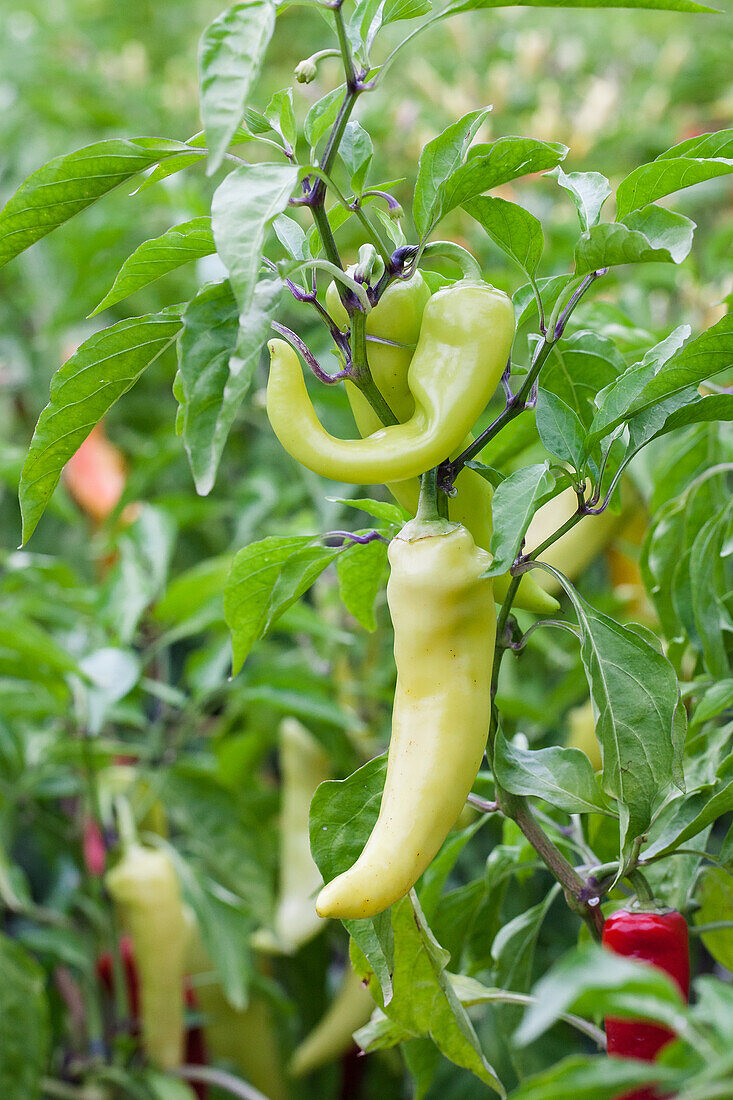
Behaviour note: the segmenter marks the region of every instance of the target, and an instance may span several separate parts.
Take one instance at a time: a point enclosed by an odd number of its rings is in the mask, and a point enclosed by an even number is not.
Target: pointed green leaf
[[[160,138],[141,137],[136,139],[113,139],[96,143],[75,152],[55,158],[29,176],[8,201],[0,213],[0,266],[4,265],[27,248],[119,185],[152,165],[181,153],[186,147],[181,143]]]
[[[22,471],[19,495],[23,520],[23,543],[28,542],[59,480],[63,467],[94,427],[118,399],[133,386],[145,369],[171,345],[181,327],[180,315],[174,310],[124,320],[90,337],[55,373],[51,381],[49,402],[40,415]]]
[[[248,0],[247,3],[233,4],[211,23],[202,36],[199,53],[199,77],[201,114],[209,149],[208,175],[213,174],[221,164],[231,141],[244,116],[249,94],[257,79],[275,26],[276,9],[271,0]]]
[[[93,316],[168,273],[191,261],[213,253],[215,249],[210,217],[199,217],[173,227],[160,236],[143,242],[124,262],[110,290],[89,316]]]

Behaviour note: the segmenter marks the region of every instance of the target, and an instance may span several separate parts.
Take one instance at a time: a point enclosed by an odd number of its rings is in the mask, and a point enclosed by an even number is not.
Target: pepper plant
[[[361,105],[400,95],[401,79],[420,52],[419,36],[459,15],[498,21],[501,4],[458,0],[434,10],[426,0],[287,3],[253,0],[229,7],[203,31],[199,54],[201,131],[188,138],[108,138],[56,158],[30,174],[0,212],[0,262],[5,264],[124,183],[142,197],[199,168],[212,180],[211,214],[199,214],[142,243],[124,262],[93,315],[105,313],[194,260],[211,275],[188,301],[98,328],[56,370],[18,479],[23,547],[32,537],[70,460],[116,403],[175,347],[176,426],[198,496],[211,494],[244,414],[268,434],[259,387],[267,342],[277,335],[276,355],[300,358],[315,384],[292,392],[272,424],[286,449],[314,470],[326,432],[309,436],[315,406],[380,467],[391,438],[403,439],[404,458],[388,467],[395,498],[336,460],[316,489],[315,516],[333,515],[324,498],[338,496],[340,528],[269,530],[165,583],[176,532],[169,515],[144,504],[121,539],[105,588],[108,621],[92,629],[94,654],[75,652],[72,623],[89,611],[62,576],[57,620],[37,627],[21,576],[10,585],[26,602],[24,628],[3,636],[2,645],[49,669],[71,694],[84,801],[104,851],[135,843],[135,823],[173,856],[205,959],[188,971],[214,970],[219,994],[235,1013],[272,1005],[272,941],[273,906],[260,867],[275,863],[255,819],[268,800],[260,789],[243,811],[193,758],[156,787],[155,766],[122,783],[107,767],[119,752],[98,743],[109,724],[136,724],[115,709],[134,689],[157,699],[152,726],[157,740],[167,707],[179,708],[204,738],[203,696],[215,720],[223,707],[222,633],[183,686],[199,696],[190,707],[172,669],[181,643],[220,622],[219,598],[231,637],[234,678],[285,628],[290,651],[320,637],[315,606],[323,615],[329,667],[341,670],[346,645],[322,586],[335,563],[342,605],[362,631],[388,638],[382,600],[388,545],[412,518],[421,473],[420,508],[433,522],[460,521],[484,553],[481,579],[496,599],[496,646],[483,671],[489,709],[485,757],[467,798],[473,821],[438,820],[440,851],[389,908],[344,918],[352,967],[364,985],[348,1033],[384,1068],[348,1087],[422,1096],[499,1094],[519,1098],[652,1096],[654,1087],[689,1100],[730,1095],[732,994],[729,976],[733,861],[731,755],[731,449],[733,334],[729,302],[716,302],[708,325],[648,331],[617,304],[645,265],[689,265],[696,225],[672,206],[678,193],[733,172],[733,130],[698,133],[640,163],[613,186],[601,172],[573,169],[574,150],[546,137],[506,135],[489,104],[479,103],[426,142],[407,180],[393,179],[360,115]],[[377,361],[396,364],[408,392],[423,339],[422,313],[454,287],[484,287],[485,267],[475,254],[509,257],[516,333],[508,361],[490,324],[472,336],[472,369],[439,379],[453,401],[432,469],[414,468],[418,430],[392,400]],[[100,1041],[72,1064],[43,1067],[44,1016],[22,1095],[176,1097],[183,1080],[239,1096],[334,1095],[334,1078],[284,1078],[273,1055],[263,1080],[224,1053],[214,1067],[139,1062],[135,1040],[99,1019],[96,991],[88,996],[89,1031]],[[388,758],[358,708],[382,731],[391,693],[390,671],[356,702],[344,702],[343,678],[309,716],[316,725],[346,710],[333,756],[342,778],[321,783],[310,806],[311,852],[326,884],[351,869],[377,823]],[[603,950],[603,920],[617,910],[695,920],[708,954],[698,950],[692,1005],[684,1004],[675,966],[650,967]],[[40,972],[27,949],[43,954],[48,915],[0,863],[2,901],[22,920],[1,945],[21,1006],[41,1005]],[[593,529],[636,545],[641,567],[633,597],[587,598],[575,585]],[[295,68],[295,82],[264,102],[259,92],[286,20],[324,42]],[[539,193],[558,196],[577,216],[573,237],[548,267]],[[656,1062],[633,1060],[634,1044],[605,1051],[604,1016],[625,1034],[668,1028]],[[692,0],[628,2],[626,8],[666,8],[710,35],[720,16]],[[482,362],[501,382],[474,425],[450,420],[479,389]],[[558,744],[548,727],[580,702],[592,740]],[[96,876],[92,924],[118,950],[119,923]],[[441,799],[417,801],[406,769],[391,797],[431,824]],[[298,988],[303,938],[296,927],[277,979]],[[481,233],[473,250],[450,238],[466,214]],[[155,794],[166,798],[174,834],[148,820]],[[149,709],[141,708],[131,756],[144,757]],[[150,605],[160,635],[146,648],[143,625]],[[383,1055],[399,1047],[412,1086]],[[9,1026],[8,1050],[22,1050],[26,1028]],[[146,758],[164,769],[175,739]],[[0,1053],[0,1077],[16,1088],[11,1062]],[[553,950],[542,942],[552,921],[563,927]],[[118,952],[117,1021],[126,1017]],[[298,710],[297,691],[280,695],[279,710]],[[245,862],[244,870],[225,858],[230,839]],[[429,583],[414,622],[431,613]],[[7,761],[7,787],[27,756]],[[562,5],[595,8],[601,35],[607,4]],[[459,740],[464,708],[458,699],[453,715]],[[412,318],[409,294],[427,288]],[[314,101],[309,89],[317,80],[329,89]],[[447,344],[452,317],[433,336]],[[98,988],[83,966],[80,988]],[[20,555],[40,576],[48,565]],[[155,674],[143,676],[136,645]],[[346,386],[359,430],[347,419]]]

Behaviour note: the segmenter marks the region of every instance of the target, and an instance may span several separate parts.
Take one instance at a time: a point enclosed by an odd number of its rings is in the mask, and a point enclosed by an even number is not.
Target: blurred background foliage
[[[96,525],[61,486],[27,551],[16,552],[20,528],[16,493],[19,469],[53,371],[94,328],[191,298],[201,283],[221,275],[216,260],[185,267],[90,321],[87,316],[107,292],[123,259],[145,239],[208,211],[214,186],[200,165],[130,197],[124,186],[0,271],[0,870],[13,857],[1,890],[64,914],[69,923],[44,927],[43,942],[21,903],[14,927],[50,969],[74,965],[98,935],[102,902],[82,871],[79,825],[90,809],[90,777],[120,754],[139,759],[138,780],[163,798],[179,849],[202,882],[224,884],[244,904],[250,930],[268,919],[272,909],[276,860],[277,771],[273,750],[279,717],[295,713],[330,751],[335,774],[346,775],[386,742],[392,686],[391,635],[382,593],[377,600],[377,631],[367,634],[341,605],[332,569],[255,650],[240,675],[230,682],[230,648],[221,608],[221,587],[234,551],[268,534],[311,533],[369,522],[333,499],[363,495],[355,487],[329,486],[294,464],[278,447],[263,415],[264,366],[233,428],[212,495],[197,498],[175,422],[173,354],[160,359],[110,413],[105,430],[124,456],[128,473],[124,495],[111,518]],[[400,55],[378,95],[361,97],[357,116],[376,144],[374,179],[405,179],[393,189],[407,210],[422,145],[464,112],[493,103],[481,139],[516,133],[570,145],[566,169],[603,171],[615,184],[634,167],[687,137],[728,125],[733,105],[730,16],[691,17],[667,12],[500,10],[461,16],[428,32]],[[214,1],[4,0],[0,47],[0,201],[29,173],[52,157],[109,136],[155,135],[184,139],[199,130],[195,52],[202,28],[221,11]],[[674,197],[674,207],[699,223],[693,254],[680,270],[662,263],[615,271],[573,318],[574,328],[593,327],[613,337],[629,362],[642,332],[656,339],[684,320],[698,330],[712,323],[732,285],[733,213],[730,184],[723,178]],[[522,732],[533,745],[566,741],[568,709],[583,703],[587,693],[575,646],[558,632],[537,632],[521,661],[506,660],[500,696],[509,732]],[[318,1019],[333,981],[328,962],[346,950],[342,929],[329,931],[276,969],[283,1043],[289,1048]],[[635,472],[638,489],[652,512],[712,462],[731,459],[731,441],[717,425],[702,425],[653,448]],[[543,222],[546,244],[541,276],[568,270],[578,225],[570,198],[549,178],[529,178],[496,192],[525,205]],[[641,533],[631,530],[616,542],[624,567],[606,554],[594,562],[579,586],[601,609],[654,623],[634,569]],[[254,106],[263,108],[273,92],[291,83],[299,59],[331,43],[317,12],[296,6],[282,15]],[[484,1011],[478,1026],[489,1057],[508,1082],[570,1050],[565,1031],[536,1045],[521,1071],[507,1059],[493,1013]],[[473,248],[491,281],[514,291],[522,278],[460,210],[442,224],[441,233]],[[516,880],[483,927],[484,955],[498,926],[544,897],[550,879],[529,874]],[[540,972],[572,942],[575,922],[557,906],[539,938],[534,972]],[[462,857],[455,885],[474,879],[492,843],[522,846],[520,838],[492,823]],[[369,1058],[362,1095],[399,1095],[400,1060]],[[532,439],[518,423],[485,459],[505,469],[527,460]],[[446,1063],[429,1095],[449,1099],[484,1095],[482,1086]],[[294,85],[298,117],[340,79],[336,61],[328,61],[312,85]],[[51,986],[57,1070],[78,1039],[62,1022],[63,982]],[[326,334],[290,305],[282,321],[297,328],[317,354],[326,352]],[[339,1074],[332,1067],[292,1093],[302,1097],[337,1095]],[[334,424],[349,425],[342,392],[320,394]],[[339,238],[346,259],[354,259],[357,227],[346,226]],[[93,675],[91,687],[69,673],[69,657]],[[478,951],[472,957],[476,972],[492,963]],[[252,976],[245,943],[242,952],[244,980]],[[130,524],[121,510],[141,500]]]

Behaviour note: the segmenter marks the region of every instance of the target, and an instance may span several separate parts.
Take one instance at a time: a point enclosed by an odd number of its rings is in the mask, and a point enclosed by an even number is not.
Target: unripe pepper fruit
[[[515,323],[511,299],[485,282],[464,279],[435,293],[424,308],[417,346],[410,363],[406,381],[415,403],[414,413],[406,421],[381,427],[365,438],[343,440],[328,434],[319,421],[306,388],[300,363],[292,347],[281,340],[270,340],[271,363],[267,391],[267,411],[271,426],[286,451],[303,465],[322,476],[358,484],[388,483],[414,477],[435,466],[454,453],[487,405],[501,379],[512,345]]]
[[[408,385],[408,373],[419,338],[424,310],[430,297],[429,288],[418,271],[407,281],[402,280],[392,283],[366,318],[369,362],[374,383],[399,421],[404,422],[414,415],[415,401]],[[479,547],[488,550],[492,534],[491,509],[493,487],[478,473],[466,466],[456,479],[456,495],[448,501],[448,518],[467,527]],[[540,614],[549,614],[559,606],[528,572],[522,577],[514,606]],[[360,435],[367,436],[380,429],[381,421],[361,391],[349,381],[344,385]],[[412,478],[389,483],[387,487],[396,500],[413,515],[416,511],[419,494],[419,479]],[[326,305],[329,313],[341,328],[348,328],[349,318],[340,300],[336,284],[331,282],[326,295]],[[507,573],[494,579],[494,592],[497,602],[503,602],[511,579]],[[469,434],[459,444],[456,453],[472,442],[473,436]]]
[[[607,918],[604,925],[602,941],[606,948],[621,956],[635,958],[655,966],[669,974],[679,987],[685,999],[689,998],[690,969],[689,964],[689,939],[687,922],[681,914],[674,910],[662,912],[618,910]],[[674,1033],[665,1027],[641,1020],[606,1018],[608,1054],[653,1062],[662,1048],[675,1038]],[[623,1094],[618,1100],[659,1100],[655,1089],[643,1089]]]
[[[496,626],[492,580],[482,577],[492,558],[477,546],[466,528],[442,519],[425,517],[419,512],[392,541],[388,551],[391,568],[387,597],[394,628],[394,651],[397,670],[387,774],[377,822],[357,862],[322,888],[315,905],[321,917],[359,918],[377,915],[405,895],[430,863],[460,815],[483,758],[490,718],[490,685]]]

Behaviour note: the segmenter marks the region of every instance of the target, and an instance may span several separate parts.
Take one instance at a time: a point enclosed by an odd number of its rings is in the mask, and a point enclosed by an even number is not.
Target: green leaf
[[[708,12],[717,12],[717,9],[701,5],[691,0],[613,0],[612,4],[605,0],[452,0],[441,14],[448,16],[459,12],[498,7],[537,7],[560,8],[598,8],[602,9],[615,8],[666,10],[703,13]]]
[[[523,176],[555,167],[568,153],[567,147],[558,143],[543,142],[536,139],[513,136],[498,138],[494,143],[474,146],[470,149],[465,163],[459,165],[440,184],[431,214],[431,220],[428,231],[443,217],[455,207],[463,205],[469,200],[493,188]]]
[[[369,762],[343,781],[326,781],[319,786],[311,802],[310,819],[310,840],[313,857],[325,881],[329,881],[345,871],[356,862],[377,820],[386,775],[387,755],[383,754]],[[384,1005],[388,1004],[393,994],[392,975],[394,957],[392,930],[388,911],[372,919],[347,920],[343,923],[374,971],[381,987]]]
[[[698,880],[695,892],[695,899],[699,905],[693,916],[695,925],[703,925],[732,920],[733,908],[733,875],[723,867],[707,867]],[[702,934],[702,940],[706,948],[717,962],[728,970],[733,972],[733,926]]]
[[[215,250],[210,217],[199,217],[173,227],[160,236],[143,242],[125,261],[110,290],[89,316],[93,316],[168,273],[193,260],[212,254]]]
[[[8,201],[0,213],[0,267],[122,183],[154,164],[178,154],[186,148],[183,144],[165,139],[140,137],[136,139],[115,139],[99,142],[72,153],[55,158],[29,176]]]
[[[175,523],[170,513],[162,508],[146,504],[140,507],[137,517],[119,539],[119,557],[110,576],[110,586],[105,608],[105,618],[110,619],[117,636],[123,643],[131,642],[143,613],[157,597],[164,587],[177,532]]]
[[[428,1093],[440,1064],[441,1059],[440,1052],[430,1039],[406,1038],[401,1049],[406,1067],[414,1081],[414,1100],[424,1100]],[[397,1028],[393,1021],[389,1021],[392,1027]]]
[[[571,274],[564,274],[538,280],[537,284],[543,304],[545,314],[549,315],[559,296],[575,277]],[[537,307],[534,289],[531,284],[525,284],[512,295],[515,310],[517,328],[537,312]]]
[[[478,197],[464,203],[464,208],[481,225],[497,246],[519,265],[528,277],[532,278],[536,273],[544,248],[544,239],[541,224],[531,213],[520,206],[498,197]]]
[[[153,1100],[194,1100],[196,1094],[188,1083],[184,1081],[152,1069],[146,1068],[142,1076],[146,1089],[146,1096],[148,1091],[152,1096]]]
[[[179,315],[173,310],[124,320],[87,339],[53,376],[50,387],[50,401],[40,415],[22,471],[19,495],[23,520],[23,544],[31,536],[59,480],[62,468],[95,426],[117,400],[133,386],[145,369],[169,347],[178,333],[181,323]]]
[[[439,946],[426,921],[415,894],[413,890],[408,896],[392,907],[391,916],[395,948],[393,983],[394,995],[384,1012],[414,1035],[431,1038],[442,1054],[455,1064],[469,1070],[501,1096],[505,1095],[503,1087],[483,1053],[478,1039],[467,1013],[456,994],[447,971],[448,954]]]
[[[599,392],[596,398],[597,410],[590,426],[586,443],[586,454],[594,444],[603,438],[631,416],[636,401],[648,383],[683,346],[690,333],[689,325],[681,325],[663,340],[647,351],[642,360],[632,365]]]
[[[658,199],[699,183],[733,172],[733,129],[711,134],[700,135],[668,150],[654,161],[638,167],[623,180],[617,190],[617,209],[619,218]]]
[[[632,263],[661,262],[681,263],[688,255],[692,244],[695,223],[682,215],[658,206],[651,205],[629,214],[624,223],[605,223],[595,226],[581,235],[575,250],[575,265],[576,275],[581,275],[604,268]]]
[[[691,728],[696,728],[721,714],[730,707],[733,707],[733,678],[728,678],[711,685],[700,699],[694,711],[691,721]]]
[[[370,135],[361,126],[358,122],[352,121],[347,124],[342,141],[339,148],[339,154],[350,175],[351,187],[355,194],[360,195],[373,157],[373,147]]]
[[[238,389],[232,385],[232,360],[235,355],[239,330],[239,310],[228,281],[204,286],[187,306],[182,317],[183,327],[178,347],[179,372],[175,391],[180,405],[180,427],[197,491],[201,495],[206,495],[213,487],[219,462],[234,415],[239,406]]]
[[[175,861],[185,899],[194,911],[202,942],[220,981],[227,999],[234,1009],[243,1009],[247,1006],[249,989],[254,973],[254,960],[250,942],[255,924],[251,913],[240,899],[179,856]]]
[[[733,500],[729,502],[706,522],[693,542],[690,558],[690,588],[695,624],[707,668],[714,677],[722,679],[730,675],[731,667],[726,646],[726,633],[733,631],[733,620],[724,600],[733,589],[733,561],[731,557],[731,525],[733,521]]]
[[[212,199],[212,227],[218,253],[229,273],[232,287],[242,315],[246,316],[252,308],[259,276],[262,253],[267,233],[274,219],[285,210],[298,178],[298,169],[294,166],[263,163],[243,166],[230,173],[218,187]]]
[[[566,1100],[571,1097],[575,1100],[612,1100],[638,1086],[657,1083],[664,1085],[676,1086],[680,1083],[678,1073],[670,1068],[625,1058],[596,1055],[572,1055],[563,1059],[550,1068],[526,1078],[519,1087],[510,1094],[510,1100]]]
[[[536,407],[536,418],[537,430],[543,445],[551,454],[563,461],[570,462],[577,472],[582,470],[585,453],[584,447],[586,434],[582,423],[576,412],[559,396],[540,387]]]
[[[496,489],[492,503],[492,511],[494,526],[490,549],[495,559],[482,575],[494,577],[509,569],[517,557],[533,515],[542,504],[551,497],[555,482],[554,476],[549,470],[549,461],[518,469],[503,481]]]
[[[536,1039],[558,1020],[562,1013],[571,1012],[585,1016],[612,1015],[622,1018],[639,1017],[665,1024],[674,1029],[686,1009],[678,986],[664,971],[641,961],[616,955],[596,945],[587,945],[566,954],[531,990],[535,1001],[527,1010],[521,1025],[514,1037],[518,1046],[525,1046]]]
[[[284,214],[280,214],[273,220],[273,228],[278,239],[292,259],[301,260],[310,258],[306,234],[298,222]]]
[[[139,660],[131,650],[112,647],[104,647],[89,654],[80,661],[80,668],[89,682],[81,685],[77,697],[80,724],[92,735],[98,735],[108,714],[114,704],[125,698],[138,682],[142,671]]]
[[[287,88],[273,94],[266,110],[266,116],[273,127],[292,151],[297,143],[297,127],[293,104],[293,88]]]
[[[420,156],[414,194],[413,215],[415,225],[421,237],[426,238],[439,216],[441,200],[441,189],[445,180],[463,162],[472,139],[492,108],[488,107],[470,113],[448,127],[439,135],[424,146]]]
[[[380,589],[387,569],[387,546],[379,539],[365,545],[355,544],[346,547],[343,553],[337,558],[337,572],[340,596],[346,608],[367,631],[373,632],[376,628],[375,600]]]
[[[224,614],[232,635],[233,659],[233,676],[240,670],[254,643],[266,634],[278,617],[306,591],[323,571],[341,552],[342,547],[328,548],[315,544],[310,536],[271,536],[239,550],[233,562],[224,593]]]
[[[489,820],[489,815],[481,814],[478,818],[464,829],[451,831],[438,853],[424,873],[418,891],[420,904],[427,919],[431,920],[436,911],[446,882],[457,860],[467,843]]]
[[[612,192],[609,181],[601,174],[594,172],[575,172],[566,174],[562,168],[559,166],[546,174],[555,178],[558,184],[570,193],[577,210],[581,228],[585,233],[598,223],[603,205]]]
[[[0,934],[0,1094],[6,1100],[34,1100],[41,1095],[41,1079],[47,1067],[51,1040],[48,1005],[45,992],[45,979],[43,971],[33,958],[16,942],[4,934]]]
[[[733,780],[717,779],[714,784],[707,784],[703,787],[686,795],[673,799],[665,805],[649,832],[649,843],[644,849],[644,859],[667,855],[698,835],[705,829],[733,809]]]
[[[564,339],[556,346],[541,375],[541,390],[553,393],[575,412],[585,430],[589,427],[595,414],[597,395],[612,384],[626,368],[625,361],[611,339],[586,330],[581,330]]]
[[[345,85],[340,85],[329,92],[319,100],[309,109],[304,122],[304,136],[313,150],[323,136],[335,121],[345,93]]]
[[[553,886],[541,902],[525,910],[503,925],[492,942],[491,953],[494,962],[493,979],[499,987],[525,993],[530,986],[536,945],[542,924],[559,891],[559,887]],[[505,1030],[515,1027],[521,1016],[521,1011],[515,1006],[502,1006],[500,1018]]]
[[[250,0],[231,6],[209,25],[202,35],[199,54],[200,109],[209,148],[209,160],[207,174],[211,175],[220,167],[230,143],[244,116],[249,94],[258,78],[267,48],[275,28],[276,9],[271,0]]]
[[[399,505],[389,502],[378,501],[368,498],[353,499],[349,498],[327,498],[329,502],[342,504],[364,512],[397,529],[401,529],[407,520],[411,518],[408,512]]]
[[[605,791],[620,802],[623,845],[645,832],[649,825],[653,808],[660,794],[668,788],[674,772],[673,730],[678,700],[677,678],[670,662],[636,632],[596,610],[582,598],[559,572],[551,570],[563,585],[575,609],[581,633],[581,656],[596,714],[596,733],[603,750],[603,786]]]
[[[557,746],[535,750],[523,749],[507,741],[501,733],[497,736],[494,769],[498,782],[507,790],[518,795],[538,797],[568,813],[588,813],[607,812],[590,760],[582,750]]]
[[[733,312],[722,317],[717,323],[688,343],[664,364],[664,369],[658,372],[645,386],[629,407],[628,414],[635,414],[644,410],[672,395],[700,383],[733,365]]]
[[[78,672],[79,667],[75,659],[53,637],[49,632],[20,612],[4,609],[0,621],[0,654],[7,651],[19,656],[31,666],[41,666],[61,673]]]
[[[361,45],[365,55],[368,55],[381,28],[396,21],[415,18],[428,13],[431,9],[430,0],[359,0],[355,7],[350,23],[351,34]]]
[[[385,753],[364,765],[345,780],[329,780],[319,786],[311,802],[310,819],[310,840],[313,857],[325,881],[329,881],[345,871],[357,860],[377,820],[386,775],[387,757]]]

